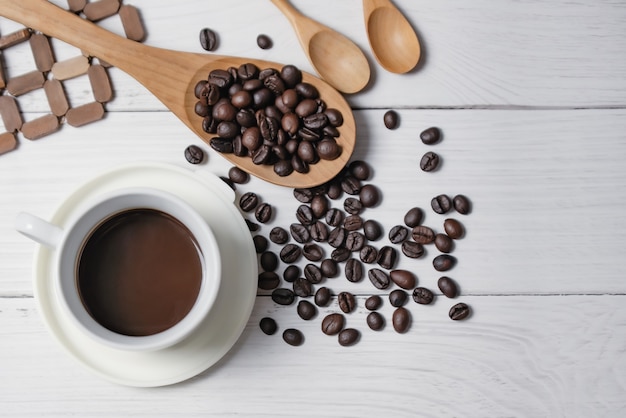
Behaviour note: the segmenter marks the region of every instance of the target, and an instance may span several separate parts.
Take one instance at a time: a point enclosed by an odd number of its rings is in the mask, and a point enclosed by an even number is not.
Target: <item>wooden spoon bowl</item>
[[[102,59],[122,70],[137,80],[159,99],[184,123],[203,140],[208,143],[214,135],[207,134],[202,128],[202,118],[195,113],[196,99],[194,89],[198,81],[207,79],[209,73],[215,69],[227,69],[251,62],[261,68],[273,68],[280,70],[284,65],[262,60],[175,51],[152,47],[123,38],[97,26],[44,0],[0,0],[0,15],[81,49],[85,53]],[[264,180],[280,185],[296,188],[312,187],[327,182],[342,170],[353,153],[356,136],[355,122],[350,106],[342,95],[329,84],[310,74],[303,72],[303,80],[315,86],[328,107],[338,109],[342,114],[345,123],[339,128],[340,136],[336,139],[343,152],[336,160],[322,160],[310,166],[310,173],[304,174],[295,172],[285,177],[278,176],[269,165],[255,165],[249,157],[238,157],[233,154],[219,154],[235,165]]]

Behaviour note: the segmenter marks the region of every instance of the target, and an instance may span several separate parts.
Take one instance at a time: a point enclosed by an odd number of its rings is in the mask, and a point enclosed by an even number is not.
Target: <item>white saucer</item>
[[[56,211],[51,220],[55,224],[62,226],[85,197],[125,187],[153,187],[173,193],[189,203],[205,218],[213,230],[220,247],[223,276],[218,298],[212,311],[194,334],[175,346],[166,349],[150,352],[121,351],[98,344],[73,325],[64,314],[57,300],[50,282],[50,273],[53,267],[53,250],[38,245],[34,260],[34,283],[35,297],[46,325],[59,342],[74,358],[97,374],[109,380],[123,385],[147,387],[173,384],[197,375],[219,361],[237,341],[249,319],[255,299],[257,286],[257,258],[250,232],[244,220],[233,203],[235,194],[222,180],[209,173],[199,171],[193,172],[173,165],[146,163],[123,166],[108,172],[86,183],[68,197]]]

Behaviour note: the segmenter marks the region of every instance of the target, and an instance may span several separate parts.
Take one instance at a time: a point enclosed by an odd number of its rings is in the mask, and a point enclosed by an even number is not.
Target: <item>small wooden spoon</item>
[[[399,74],[408,72],[416,66],[420,58],[421,52],[420,43],[414,30],[404,15],[388,0],[363,0],[365,24],[371,48],[379,64],[388,71]]]
[[[340,91],[346,93],[355,93],[361,90],[368,84],[370,77],[370,68],[366,57],[358,46],[342,34],[312,19],[305,16],[298,11],[286,0],[271,0],[289,20],[296,32],[300,42],[311,64],[319,76]]]
[[[248,63],[254,63],[260,68],[275,68],[279,70],[284,65],[261,60],[175,51],[152,47],[120,37],[95,25],[44,0],[0,0],[0,15],[81,49],[85,53],[102,59],[132,76],[159,99],[183,122],[203,140],[208,143],[212,136],[202,130],[202,118],[196,115],[194,110],[197,100],[194,93],[194,88],[198,81],[207,79],[209,72],[215,69],[226,69]],[[353,151],[356,137],[355,121],[350,107],[343,96],[327,83],[303,71],[303,80],[315,86],[328,107],[337,109],[343,114],[344,124],[339,128],[340,136],[336,139],[342,150],[341,156],[333,161],[323,160],[311,166],[309,174],[296,173],[283,177],[276,175],[271,166],[253,164],[250,157],[238,157],[233,154],[220,154],[227,160],[259,178],[276,184],[295,188],[316,186],[333,178],[347,163]]]

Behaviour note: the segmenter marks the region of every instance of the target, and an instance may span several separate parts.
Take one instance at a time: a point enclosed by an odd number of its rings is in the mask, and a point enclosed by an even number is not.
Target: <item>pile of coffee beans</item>
[[[195,113],[202,118],[202,128],[207,133],[217,135],[210,139],[210,147],[221,153],[233,153],[238,156],[249,156],[254,164],[272,166],[278,176],[289,176],[292,172],[307,173],[311,165],[321,160],[335,160],[341,153],[341,146],[336,142],[340,134],[338,129],[343,123],[343,115],[337,110],[327,106],[316,87],[311,84],[302,81],[302,72],[294,65],[287,65],[279,70],[272,68],[259,69],[255,64],[247,63],[237,68],[217,69],[210,72],[207,79],[199,81],[195,87],[195,95],[198,100],[195,106]]]

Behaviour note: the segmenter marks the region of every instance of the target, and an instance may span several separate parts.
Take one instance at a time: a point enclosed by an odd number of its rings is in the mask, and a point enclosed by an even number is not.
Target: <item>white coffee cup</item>
[[[209,313],[218,295],[221,277],[221,259],[217,242],[214,235],[206,221],[186,202],[174,195],[154,188],[127,188],[116,190],[82,202],[74,212],[74,216],[62,225],[55,225],[31,214],[21,213],[16,217],[15,226],[20,233],[50,248],[54,253],[54,262],[53,287],[63,310],[72,323],[93,339],[107,346],[122,350],[149,351],[161,349],[175,345],[190,335]],[[151,210],[166,214],[181,223],[191,234],[197,247],[201,268],[200,286],[195,301],[188,312],[181,320],[165,330],[149,335],[126,335],[113,331],[96,321],[83,302],[78,285],[78,265],[82,251],[92,233],[105,222],[115,216],[133,210]]]

